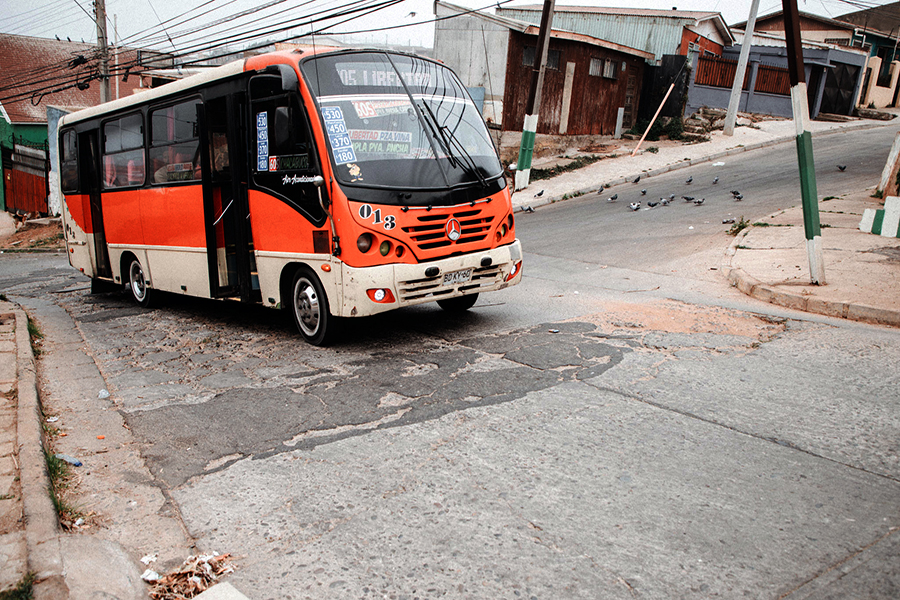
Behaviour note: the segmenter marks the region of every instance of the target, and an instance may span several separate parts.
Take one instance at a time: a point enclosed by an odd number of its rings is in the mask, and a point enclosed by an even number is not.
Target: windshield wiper
[[[479,183],[484,188],[487,184],[486,179],[481,173],[472,157],[454,134],[450,131],[449,127],[440,125],[436,117],[430,107],[423,100],[421,106],[430,118],[426,120],[436,139],[447,155],[454,168],[458,165],[463,166],[478,179]],[[461,160],[453,151],[454,147],[465,160]]]

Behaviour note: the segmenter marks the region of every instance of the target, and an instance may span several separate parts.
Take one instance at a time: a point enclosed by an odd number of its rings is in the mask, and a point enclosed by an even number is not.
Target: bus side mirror
[[[280,153],[287,149],[289,149],[293,131],[291,111],[289,107],[277,107],[275,110],[275,121],[274,125],[275,143],[275,151]]]

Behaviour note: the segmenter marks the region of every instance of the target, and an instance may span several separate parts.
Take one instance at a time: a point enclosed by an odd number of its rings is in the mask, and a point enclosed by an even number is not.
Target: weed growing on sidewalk
[[[30,338],[33,354],[34,352],[35,357],[39,356],[42,352],[40,346],[44,336],[40,329],[29,315],[27,322],[27,326]]]
[[[4,295],[6,294],[0,294],[0,301],[7,302],[8,302],[8,298]]]
[[[44,449],[44,453],[50,484],[49,492],[60,522],[64,529],[69,529],[74,522],[81,516],[80,512],[63,498],[64,493],[68,486],[68,482],[71,476],[70,466],[63,460],[55,456],[52,451]]]
[[[581,156],[574,158],[570,164],[557,166],[547,169],[531,169],[530,181],[536,181],[549,179],[558,175],[585,167],[601,160],[605,158],[605,156]]]
[[[729,235],[736,236],[743,230],[750,226],[750,222],[745,219],[742,215],[739,220],[733,224],[731,228],[728,231]]]
[[[33,596],[33,584],[36,578],[34,573],[27,573],[14,588],[13,588],[0,592],[0,600],[30,600]]]

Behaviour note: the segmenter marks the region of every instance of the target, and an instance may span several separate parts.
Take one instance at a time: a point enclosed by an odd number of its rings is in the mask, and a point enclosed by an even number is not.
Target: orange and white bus
[[[479,293],[502,289],[522,280],[522,249],[516,237],[510,194],[497,153],[480,113],[454,73],[440,63],[407,54],[368,49],[273,52],[239,61],[117,101],[66,115],[59,123],[59,167],[65,235],[70,265],[89,275],[97,286],[124,285],[138,303],[146,306],[157,291],[202,297],[236,299],[290,310],[301,335],[313,345],[326,343],[336,318],[364,316],[434,300],[449,312],[470,309]]]

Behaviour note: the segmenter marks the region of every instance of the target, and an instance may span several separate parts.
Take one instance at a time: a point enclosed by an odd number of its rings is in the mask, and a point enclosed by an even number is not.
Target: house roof
[[[724,46],[730,46],[734,40],[728,27],[720,13],[711,11],[670,10],[556,5],[554,9],[555,22],[564,22],[566,28],[587,34],[612,39],[653,52],[657,60],[667,53],[674,52],[681,41],[683,27],[696,27],[702,24],[711,24],[720,37]],[[542,5],[517,5],[498,7],[498,13],[523,19],[523,14],[538,15],[542,12]]]
[[[786,42],[784,32],[776,31],[754,31],[751,42],[751,46],[780,47],[786,47]],[[801,39],[801,44],[804,49],[839,49],[843,51],[858,54],[867,54],[867,52],[860,49],[846,46],[840,46],[833,44],[805,39]],[[746,31],[732,28],[736,41],[736,45],[743,45],[746,33]]]
[[[0,103],[4,110],[0,112],[11,123],[47,123],[46,108],[50,104],[68,111],[100,104],[100,87],[96,78],[99,52],[98,47],[94,44],[6,34],[0,34]],[[138,50],[124,48],[119,55],[122,64],[136,61]],[[131,95],[133,86],[119,86],[121,95]],[[115,70],[115,58],[111,58],[110,69]],[[79,82],[88,88],[81,90],[75,84]]]
[[[851,24],[838,20],[806,12],[798,11],[799,18],[808,19],[820,22],[832,26],[836,29],[852,31],[855,27]],[[765,21],[783,17],[783,11],[779,10],[762,16],[757,17],[756,22],[759,23]],[[747,20],[730,26],[735,29],[746,30]]]
[[[648,60],[653,60],[654,56],[652,53],[590,36],[560,29],[551,29],[551,38],[563,39],[579,42],[629,54]],[[486,13],[437,0],[435,6],[442,6],[461,13],[467,13],[474,17],[487,20],[506,27],[512,30],[531,35],[538,35],[540,30],[539,26],[515,19]]]
[[[868,31],[874,31],[882,34],[886,37],[892,38],[897,36],[897,32],[900,31],[900,1],[871,8],[852,12],[836,17],[838,20],[853,24]]]

